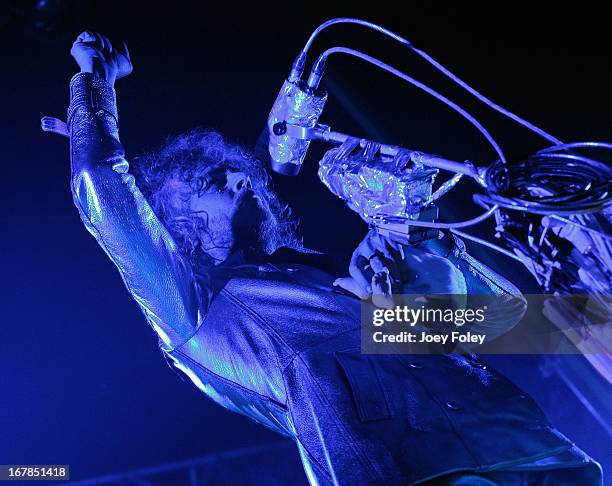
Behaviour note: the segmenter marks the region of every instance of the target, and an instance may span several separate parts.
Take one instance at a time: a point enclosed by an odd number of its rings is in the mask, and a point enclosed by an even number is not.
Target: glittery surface
[[[319,96],[311,92],[301,83],[293,83],[286,80],[274,104],[268,119],[268,126],[270,133],[269,149],[271,158],[278,163],[288,163],[302,165],[310,141],[297,139],[284,135],[274,135],[273,126],[280,121],[304,127],[314,127],[324,107],[327,98],[326,94]]]
[[[339,148],[334,148],[326,153],[320,163],[318,175],[331,192],[347,202],[349,207],[366,220],[375,216],[409,217],[419,213],[431,200],[432,186],[438,170],[416,165],[407,168],[393,163],[392,159],[376,158],[368,161],[362,154],[338,157]]]

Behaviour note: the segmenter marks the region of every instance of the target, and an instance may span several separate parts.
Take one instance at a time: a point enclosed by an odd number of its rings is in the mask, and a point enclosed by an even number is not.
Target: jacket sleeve
[[[80,73],[73,77],[70,84],[70,105],[68,113],[68,128],[70,137],[71,177],[71,188],[75,204],[86,227],[117,267],[127,288],[160,338],[165,349],[170,350],[186,342],[195,332],[202,322],[208,299],[206,289],[201,289],[193,271],[167,230],[156,216],[135,183],[134,177],[128,173],[128,165],[118,134],[118,122],[114,89],[107,81],[86,73]]]

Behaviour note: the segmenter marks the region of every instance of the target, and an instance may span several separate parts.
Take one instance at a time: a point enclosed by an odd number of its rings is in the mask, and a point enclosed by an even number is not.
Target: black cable
[[[522,211],[538,214],[564,214],[568,215],[598,211],[612,203],[612,193],[611,189],[612,171],[609,165],[575,153],[568,153],[568,146],[559,146],[543,150],[522,161],[513,164],[493,163],[487,170],[485,176],[487,195],[475,195],[475,201],[489,205],[494,204],[506,209]],[[605,143],[601,148],[608,148]]]

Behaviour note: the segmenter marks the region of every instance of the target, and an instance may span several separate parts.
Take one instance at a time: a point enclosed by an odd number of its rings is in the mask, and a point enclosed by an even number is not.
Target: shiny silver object
[[[377,156],[369,157],[367,148],[355,154],[350,153],[357,144],[354,140],[352,150],[350,143],[329,150],[320,161],[318,175],[330,191],[345,201],[350,208],[356,212],[365,220],[369,222],[374,218],[396,217],[416,220],[423,209],[431,203],[433,184],[438,171],[410,161],[410,152],[403,152],[394,158]]]
[[[275,125],[280,124],[291,124],[309,128],[314,127],[323,110],[328,95],[323,92],[314,92],[301,81],[293,82],[287,80],[283,85],[270,113],[268,120],[268,128],[270,133],[269,144],[269,151],[271,158],[271,166],[274,171],[286,175],[297,175],[304,160],[310,141],[301,139],[295,138],[286,133],[280,134],[275,134]]]

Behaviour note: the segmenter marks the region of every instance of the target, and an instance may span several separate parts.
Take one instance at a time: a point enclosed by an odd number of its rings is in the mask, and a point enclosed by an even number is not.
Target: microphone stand
[[[438,215],[438,208],[432,203],[420,211],[411,215],[402,216],[370,216],[365,221],[380,234],[406,245],[413,245],[426,240],[439,237],[439,228],[418,226],[418,222],[434,222]],[[484,175],[485,169],[478,169],[469,162],[462,163],[437,156],[417,151],[408,150],[398,146],[383,144],[377,144],[381,146],[378,151],[383,156],[393,158],[402,151],[408,155],[407,159],[413,163],[468,176],[477,181],[481,186],[485,186]],[[354,138],[347,134],[333,131],[326,125],[318,124],[313,127],[306,127],[282,122],[273,125],[273,133],[278,136],[287,135],[292,138],[303,140],[317,140],[341,145],[349,139]],[[373,142],[366,139],[359,139],[359,146],[364,148]],[[407,223],[411,220],[413,224]]]
[[[418,151],[414,151],[395,146],[381,143],[379,152],[383,155],[393,158],[401,151],[409,152],[410,157],[410,161],[427,166],[469,176],[477,182],[480,186],[487,187],[484,178],[485,168],[478,169],[472,164],[468,162],[459,162]],[[340,132],[332,131],[329,126],[318,124],[313,127],[306,127],[280,122],[274,125],[273,130],[275,135],[287,135],[293,138],[305,140],[319,140],[332,143],[341,144],[350,138],[356,138]],[[360,146],[365,147],[370,141],[366,139],[360,139]]]

